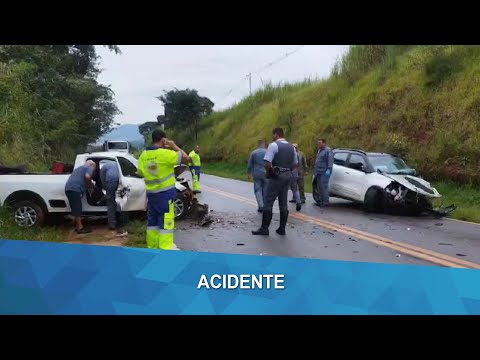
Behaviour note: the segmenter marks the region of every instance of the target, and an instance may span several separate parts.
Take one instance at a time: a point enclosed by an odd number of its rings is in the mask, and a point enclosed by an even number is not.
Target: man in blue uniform
[[[329,202],[329,189],[328,189],[330,177],[332,173],[333,169],[333,153],[331,149],[327,146],[326,140],[322,138],[318,140],[318,144],[319,150],[317,154],[315,163],[314,168],[314,173],[317,180],[317,187],[318,193],[321,197],[321,201],[315,205],[322,206],[328,206]]]
[[[298,161],[294,147],[284,139],[284,132],[282,128],[275,128],[273,131],[274,142],[270,143],[264,158],[266,173],[268,180],[261,227],[257,230],[251,232],[255,235],[269,235],[269,228],[272,218],[272,211],[274,202],[278,198],[280,214],[280,225],[276,232],[280,235],[285,235],[285,229],[288,218],[288,192],[292,176],[292,170],[298,166]]]
[[[254,191],[256,199],[258,206],[258,213],[263,211],[266,192],[266,188],[267,182],[264,162],[264,158],[266,153],[265,144],[265,140],[258,140],[257,145],[257,149],[253,151],[250,155],[247,168],[247,175],[249,179],[253,176],[254,184]]]

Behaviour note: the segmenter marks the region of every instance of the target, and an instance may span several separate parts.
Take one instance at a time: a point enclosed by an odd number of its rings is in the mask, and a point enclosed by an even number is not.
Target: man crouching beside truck
[[[65,192],[69,202],[72,214],[75,220],[75,226],[77,234],[83,234],[90,233],[91,229],[83,227],[81,216],[82,216],[82,198],[85,194],[88,186],[89,189],[93,189],[92,175],[96,168],[96,163],[91,160],[87,160],[85,165],[79,167],[73,171],[65,185]]]
[[[138,175],[144,178],[146,187],[147,199],[147,223],[146,240],[148,248],[167,250],[171,250],[174,243],[174,223],[175,215],[173,202],[176,194],[175,181],[175,166],[182,164],[182,160],[187,163],[190,159],[189,156],[172,141],[167,139],[164,131],[157,129],[152,132],[152,139],[153,145],[142,152],[138,162]]]

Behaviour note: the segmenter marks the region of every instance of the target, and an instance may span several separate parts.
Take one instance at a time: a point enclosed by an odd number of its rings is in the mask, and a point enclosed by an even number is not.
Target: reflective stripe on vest
[[[160,179],[149,180],[145,180],[145,184],[152,185],[156,184],[160,184],[174,176],[175,175],[174,173]]]
[[[169,149],[159,148],[160,149],[149,150],[145,150],[140,157],[139,160],[138,166],[144,178],[147,193],[157,193],[169,190],[175,187],[175,175],[174,166],[178,164],[178,152]]]

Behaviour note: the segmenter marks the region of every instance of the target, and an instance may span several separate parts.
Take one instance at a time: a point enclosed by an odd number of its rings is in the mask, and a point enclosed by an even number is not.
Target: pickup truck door
[[[126,157],[118,156],[117,159],[120,169],[120,183],[119,190],[117,193],[117,201],[122,211],[146,211],[146,190],[144,180],[136,175],[137,171],[137,167]]]

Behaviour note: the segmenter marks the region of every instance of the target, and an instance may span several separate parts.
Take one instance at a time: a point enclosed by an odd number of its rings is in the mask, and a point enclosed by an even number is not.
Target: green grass
[[[11,212],[5,208],[1,207],[0,210],[0,238],[4,239],[21,240],[32,240],[50,242],[60,242],[64,240],[65,236],[65,230],[55,226],[46,226],[39,228],[23,228],[16,225],[13,219]]]
[[[437,182],[433,184],[439,192],[443,195],[444,201],[444,205],[456,204],[459,208],[451,214],[451,217],[455,219],[473,222],[480,223],[480,187],[469,185],[459,185],[449,182]]]
[[[131,247],[142,248],[146,248],[146,221],[142,219],[132,219],[126,224],[125,228],[128,232],[128,241],[127,246]]]
[[[433,182],[433,184],[443,196],[443,202],[445,206],[453,204],[457,205],[458,209],[451,214],[451,218],[473,222],[480,223],[480,187],[471,185],[461,185],[450,182]],[[201,165],[204,173],[228,178],[246,181],[245,167],[238,164],[216,163],[206,163]],[[312,193],[312,177],[310,173],[305,179],[305,192]]]

